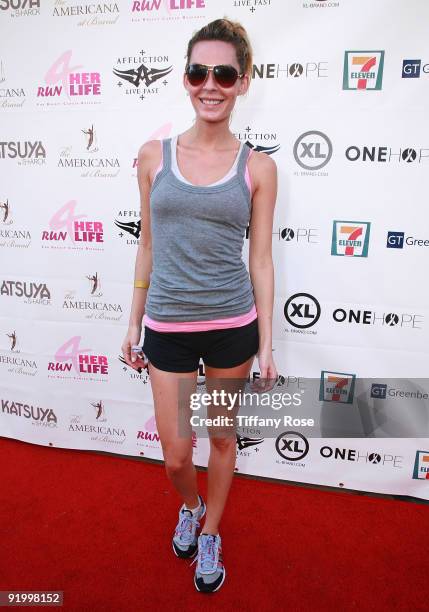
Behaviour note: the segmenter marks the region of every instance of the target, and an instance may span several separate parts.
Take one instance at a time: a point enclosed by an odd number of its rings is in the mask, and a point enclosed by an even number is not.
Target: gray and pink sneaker
[[[190,510],[186,509],[184,503],[179,511],[179,519],[172,541],[173,550],[176,556],[183,558],[190,558],[194,556],[198,549],[198,541],[197,530],[200,526],[200,521],[206,513],[206,505],[202,497],[199,494],[200,508],[195,516]]]
[[[208,593],[217,591],[222,585],[226,576],[226,572],[223,563],[222,554],[221,539],[220,535],[202,534],[198,537],[198,555],[194,560],[191,565],[197,560],[197,565],[194,576],[194,583],[197,590],[201,592]]]

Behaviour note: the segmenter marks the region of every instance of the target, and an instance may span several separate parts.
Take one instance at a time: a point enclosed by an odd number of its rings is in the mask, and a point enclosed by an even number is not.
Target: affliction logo
[[[247,126],[243,131],[234,132],[235,137],[241,141],[242,141],[253,150],[271,155],[277,152],[280,148],[280,144],[277,143],[277,134],[274,132],[259,132],[253,131],[251,127]]]
[[[71,6],[67,6],[65,0],[61,0],[53,9],[52,16],[57,17],[77,17],[76,25],[81,26],[98,26],[111,25],[117,23],[119,16],[119,10],[118,3],[111,2],[97,3],[90,3],[84,2],[80,4],[76,5],[75,1],[73,0]]]
[[[0,159],[12,159],[17,161],[18,165],[44,165],[46,162],[46,151],[41,141],[0,141]]]
[[[156,68],[151,64],[165,64],[169,62],[168,55],[161,55],[147,56],[146,51],[141,50],[139,55],[118,57],[116,64],[120,67],[113,69],[113,74],[119,78],[117,85],[121,88],[125,95],[136,96],[143,101],[148,96],[160,93],[161,87],[151,87],[162,78],[161,84],[165,87],[168,83],[166,76],[173,70],[172,66]],[[128,82],[132,87],[127,86]]]
[[[93,124],[92,126],[80,130],[80,134],[82,141],[79,147],[79,153],[74,153],[72,146],[63,147],[60,153],[60,157],[58,163],[58,167],[65,168],[77,168],[82,169],[80,175],[83,178],[113,178],[119,176],[120,168],[119,158],[112,156],[97,156],[95,155],[99,150],[97,135]]]
[[[22,108],[26,99],[24,90],[22,87],[18,87],[4,86],[2,85],[6,80],[4,64],[2,60],[0,60],[0,108]]]
[[[2,413],[30,420],[33,426],[48,427],[56,427],[58,422],[55,412],[51,409],[46,409],[39,406],[35,406],[21,402],[15,401],[8,399],[1,399],[1,407]]]
[[[11,208],[8,198],[4,201],[0,201],[0,247],[11,248],[28,248],[31,242],[31,236],[29,230],[23,229],[13,229],[9,227],[13,224],[13,219],[11,213]]]
[[[260,430],[256,430],[252,428],[246,427],[239,428],[240,433],[236,433],[236,454],[237,458],[240,457],[249,457],[254,454],[260,451],[259,445],[264,442],[264,438],[260,436]],[[238,472],[238,469],[234,470]]]
[[[106,355],[94,354],[88,354],[93,350],[89,348],[80,349],[81,336],[74,336],[59,347],[54,356],[54,361],[48,362],[48,378],[74,378],[80,380],[105,381],[108,374],[108,359]],[[70,374],[70,376],[64,376],[64,374]],[[74,372],[78,376],[73,376]]]
[[[123,314],[122,305],[116,301],[112,303],[105,300],[98,299],[104,295],[101,289],[101,282],[99,274],[96,272],[85,276],[85,291],[80,286],[79,290],[68,290],[65,295],[63,302],[62,308],[76,317],[85,319],[115,321],[120,321]]]
[[[50,291],[45,283],[39,283],[27,281],[3,280],[0,285],[0,295],[3,296],[22,298],[24,303],[33,304],[50,305],[51,301],[51,295]]]
[[[135,210],[120,210],[117,215],[118,219],[113,222],[119,230],[118,234],[121,239],[125,239],[127,245],[138,245],[141,229],[141,224],[140,213]]]
[[[37,16],[40,15],[40,0],[0,0],[0,10],[5,11],[9,11],[10,16],[14,18],[33,16]]]
[[[72,50],[67,50],[54,62],[47,72],[44,79],[45,85],[39,85],[37,90],[38,106],[56,106],[60,104],[68,105],[100,103],[101,91],[101,76],[99,72],[87,72],[81,71],[82,65],[70,65],[72,54]],[[65,95],[67,96],[67,101],[61,102]]]
[[[103,223],[97,220],[87,221],[81,220],[88,215],[74,215],[77,204],[76,200],[70,200],[55,213],[49,222],[49,230],[42,231],[41,239],[43,248],[48,248],[80,250],[103,251],[104,235]]]

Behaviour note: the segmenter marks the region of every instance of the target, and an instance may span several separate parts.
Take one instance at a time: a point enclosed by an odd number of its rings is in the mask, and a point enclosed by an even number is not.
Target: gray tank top
[[[251,217],[251,198],[245,178],[245,168],[250,149],[247,145],[243,146],[239,154],[236,174],[222,184],[210,186],[196,186],[181,181],[173,172],[171,166],[171,138],[162,139],[163,155],[163,168],[155,177],[150,194],[150,206],[152,245],[152,269],[145,307],[146,314],[156,321],[200,321],[237,316],[249,312],[255,304],[251,279],[242,258],[242,251],[245,232]]]

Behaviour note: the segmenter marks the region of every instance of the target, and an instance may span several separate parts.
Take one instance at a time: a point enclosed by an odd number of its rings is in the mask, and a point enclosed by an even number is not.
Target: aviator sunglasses
[[[206,81],[209,71],[212,69],[215,80],[221,87],[226,88],[232,87],[236,83],[237,79],[243,77],[245,74],[239,74],[237,70],[231,65],[209,65],[194,63],[188,66],[185,71],[189,81],[192,86],[200,86]]]

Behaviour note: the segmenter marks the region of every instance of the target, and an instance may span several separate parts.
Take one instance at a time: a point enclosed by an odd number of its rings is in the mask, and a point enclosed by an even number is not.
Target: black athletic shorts
[[[246,325],[233,328],[204,331],[180,332],[161,332],[153,330],[147,326],[144,327],[145,331],[144,340],[142,349],[148,359],[155,367],[165,371],[174,372],[191,372],[198,369],[200,357],[206,365],[217,368],[231,368],[242,364],[259,351],[258,318]]]

